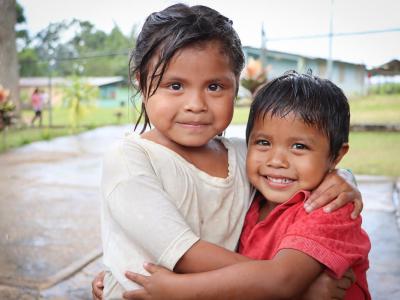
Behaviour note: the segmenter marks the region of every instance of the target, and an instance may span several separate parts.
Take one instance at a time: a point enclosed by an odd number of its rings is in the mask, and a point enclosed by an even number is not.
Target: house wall
[[[268,79],[270,80],[281,75],[288,70],[295,70],[303,73],[309,70],[315,75],[326,78],[327,76],[327,60],[316,58],[309,58],[297,55],[269,51],[267,54],[267,59]],[[366,82],[367,74],[365,66],[343,62],[333,61],[332,77],[332,81],[344,90],[343,91],[348,95],[359,94],[365,94],[367,91],[367,87]],[[244,51],[246,60],[250,57],[257,59],[260,59],[260,49],[244,47]]]

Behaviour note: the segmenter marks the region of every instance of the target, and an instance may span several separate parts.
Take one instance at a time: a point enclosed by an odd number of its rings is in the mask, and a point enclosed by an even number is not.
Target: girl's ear
[[[332,168],[333,170],[336,166],[347,153],[349,149],[349,144],[347,143],[343,143],[336,158],[332,163],[331,169]]]

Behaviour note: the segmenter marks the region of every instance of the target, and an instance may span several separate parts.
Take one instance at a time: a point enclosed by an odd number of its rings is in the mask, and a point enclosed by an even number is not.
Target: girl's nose
[[[195,113],[206,111],[207,109],[207,102],[205,98],[206,96],[201,92],[193,92],[193,93],[186,95],[188,96],[186,100],[185,105],[184,107],[186,111],[197,112]]]

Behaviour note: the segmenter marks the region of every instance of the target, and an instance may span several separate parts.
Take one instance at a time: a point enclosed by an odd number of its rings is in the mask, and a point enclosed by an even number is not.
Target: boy
[[[341,90],[330,81],[309,75],[299,74],[293,71],[274,80],[259,90],[251,107],[246,133],[248,148],[247,161],[247,175],[258,193],[247,214],[240,242],[239,252],[253,259],[261,259],[262,261],[244,262],[213,271],[196,274],[175,275],[159,267],[150,264],[145,267],[153,276],[128,275],[144,287],[145,291],[134,291],[135,298],[130,293],[130,299],[291,299],[299,295],[325,270],[340,278],[350,266],[356,274],[356,281],[347,291],[345,299],[370,299],[366,277],[370,244],[368,237],[361,227],[361,216],[354,220],[349,217],[353,205],[349,204],[329,215],[319,209],[307,215],[302,206],[311,191],[317,187],[327,173],[334,169],[348,150],[349,121],[350,117],[347,99]]]

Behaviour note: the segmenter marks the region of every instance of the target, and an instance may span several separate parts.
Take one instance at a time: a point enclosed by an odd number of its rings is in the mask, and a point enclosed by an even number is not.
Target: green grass
[[[49,140],[53,138],[66,135],[71,134],[71,130],[68,128],[37,128],[15,129],[11,128],[4,132],[1,132],[0,135],[1,142],[0,143],[0,152],[25,145],[35,141],[45,140]],[[83,128],[80,128],[75,131],[75,133],[79,133],[87,129]]]
[[[343,168],[350,168],[354,174],[381,175],[400,177],[400,161],[399,157],[400,151],[400,132],[352,132],[350,135],[350,149],[347,155],[343,159],[339,166]]]
[[[373,95],[365,97],[359,98],[350,99],[351,117],[351,123],[355,124],[366,123],[392,124],[396,123],[400,123],[400,93],[395,95]]]

